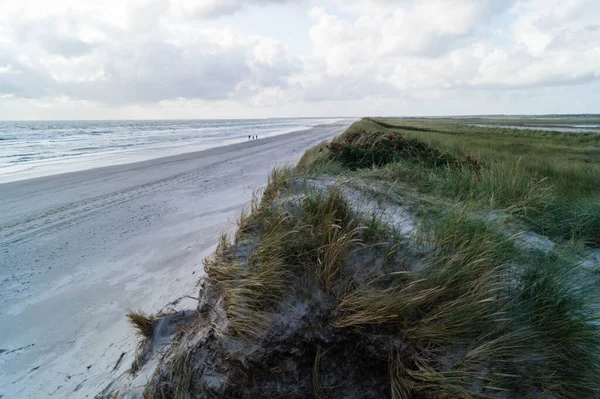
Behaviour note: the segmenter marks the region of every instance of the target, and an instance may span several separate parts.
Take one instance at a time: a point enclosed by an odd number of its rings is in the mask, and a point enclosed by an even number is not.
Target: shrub
[[[357,169],[375,166],[379,167],[402,159],[409,160],[429,168],[444,168],[461,169],[465,168],[479,174],[481,167],[481,163],[470,155],[461,158],[439,150],[417,139],[408,139],[398,132],[368,131],[350,130],[329,145],[329,149],[333,160],[337,161],[349,169]]]

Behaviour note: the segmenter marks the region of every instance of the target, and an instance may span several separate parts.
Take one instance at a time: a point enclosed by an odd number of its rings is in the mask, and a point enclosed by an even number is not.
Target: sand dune
[[[264,184],[269,170],[278,164],[296,161],[307,148],[320,141],[341,133],[348,125],[336,124],[245,143],[136,163],[0,184],[0,398],[93,397],[109,379],[125,371],[132,361],[136,338],[126,323],[124,314],[127,309],[158,310],[168,302],[179,308],[185,307],[186,296],[195,294],[195,285],[202,274],[202,260],[214,247],[220,230],[230,228],[255,189]],[[115,367],[117,360],[124,351],[123,360]]]

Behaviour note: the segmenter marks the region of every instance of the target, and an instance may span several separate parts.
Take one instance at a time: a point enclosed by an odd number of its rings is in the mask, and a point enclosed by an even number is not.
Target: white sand
[[[339,124],[318,127],[305,131],[198,152],[128,164],[0,184],[0,398],[75,398],[92,397],[110,381],[130,367],[137,339],[123,317],[127,309],[157,311],[170,302],[187,295],[196,295],[195,285],[202,274],[202,259],[213,250],[220,230],[233,228],[235,220],[249,200],[254,189],[264,185],[269,171],[278,164],[297,161],[306,148],[340,133],[348,126]],[[177,308],[194,306],[192,299],[183,299]],[[117,370],[112,370],[122,352],[127,352]]]

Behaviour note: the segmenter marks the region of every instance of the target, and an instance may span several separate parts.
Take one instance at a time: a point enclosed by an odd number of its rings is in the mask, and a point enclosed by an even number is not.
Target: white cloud
[[[5,110],[0,108],[0,118],[11,117],[8,110],[52,108],[52,104],[61,109],[109,110],[116,116],[152,109],[151,117],[157,114],[156,109],[176,110],[207,109],[254,110],[258,116],[269,110],[279,115],[298,110],[321,113],[318,104],[327,104],[332,115],[349,111],[348,102],[364,100],[373,106],[428,110],[459,98],[475,107],[472,112],[488,112],[499,105],[508,109],[511,99],[552,104],[541,99],[562,90],[576,97],[589,98],[600,79],[600,3],[596,0],[331,0],[324,2],[313,0],[60,0],[5,0],[0,11],[0,96]],[[272,23],[273,13],[261,14],[267,4],[271,10],[287,7],[305,11],[294,26],[306,30],[280,35],[300,42],[283,43],[276,34],[271,37],[254,33],[252,28]],[[579,102],[589,109],[593,104]]]
[[[299,59],[287,53],[285,46],[273,39],[256,36],[243,36],[229,29],[198,28],[188,21],[175,18],[167,13],[170,8],[169,2],[159,1],[127,3],[116,23],[102,13],[89,15],[89,6],[64,8],[62,14],[49,11],[46,17],[37,15],[17,20],[5,19],[10,42],[0,44],[0,67],[21,75],[17,78],[4,74],[0,75],[0,94],[26,98],[67,96],[72,99],[97,101],[107,103],[142,103],[181,98],[218,100],[227,98],[251,96],[266,88],[286,87],[288,77],[300,68]],[[117,3],[112,6],[118,10]]]
[[[220,17],[238,12],[245,7],[256,5],[281,4],[294,1],[292,0],[173,0],[173,8],[178,12],[192,17],[203,18],[209,18]]]
[[[518,3],[509,8],[511,1],[431,0],[427,2],[409,1],[357,0],[345,8],[351,12],[365,11],[352,20],[327,13],[323,8],[312,9],[311,16],[317,21],[311,31],[315,52],[327,74],[334,80],[342,77],[372,79],[395,86],[398,90],[427,90],[457,88],[497,89],[578,84],[600,78],[600,3],[589,1],[545,1],[534,0]],[[511,22],[500,28],[501,45],[498,44],[498,27],[488,27],[495,16],[512,17]]]
[[[217,17],[233,13],[240,10],[242,6],[238,0],[206,0],[202,1],[192,0],[179,0],[176,4],[179,10],[185,14],[196,17],[200,17],[204,18],[209,17]]]

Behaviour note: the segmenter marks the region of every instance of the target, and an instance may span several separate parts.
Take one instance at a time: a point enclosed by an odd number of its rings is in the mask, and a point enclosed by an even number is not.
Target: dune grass
[[[599,338],[594,290],[596,286],[567,255],[557,251],[546,254],[533,250],[522,251],[515,243],[515,236],[508,235],[496,222],[482,220],[472,212],[473,205],[424,219],[420,239],[428,246],[426,259],[415,270],[404,270],[400,264],[393,265],[390,273],[357,285],[345,267],[352,253],[365,247],[363,225],[337,185],[323,191],[308,191],[296,208],[287,208],[279,202],[264,202],[251,213],[253,229],[241,232],[236,246],[224,235],[214,257],[207,260],[207,274],[223,291],[232,334],[243,337],[261,337],[282,300],[292,290],[298,290],[298,276],[313,276],[317,284],[303,289],[325,292],[331,307],[331,325],[341,331],[370,331],[374,334],[395,336],[403,341],[402,354],[396,350],[389,355],[390,395],[395,398],[408,398],[417,395],[464,398],[481,397],[534,397],[552,394],[567,398],[594,397],[600,387]],[[319,351],[314,363],[313,386],[315,396],[325,395],[320,384]],[[241,245],[255,245],[245,256],[235,255]],[[259,237],[253,244],[247,241]]]
[[[215,254],[206,260],[207,275],[224,295],[231,334],[241,337],[262,337],[286,297],[299,290],[327,303],[329,326],[341,335],[386,338],[392,343],[385,373],[389,374],[389,391],[392,398],[430,397],[435,398],[591,398],[600,396],[600,335],[598,313],[598,277],[578,263],[570,245],[600,246],[600,171],[594,157],[600,152],[597,136],[476,127],[441,121],[383,120],[362,119],[329,145],[322,143],[307,152],[295,169],[286,168],[274,170],[260,199],[257,194],[248,212],[241,216],[235,237],[223,236]],[[368,183],[372,191],[386,190],[386,198],[400,197],[409,186],[438,201],[412,205],[421,222],[416,236],[402,242],[403,249],[419,248],[421,258],[408,268],[398,256],[388,257],[385,270],[357,280],[356,274],[373,267],[354,255],[388,239],[379,261],[399,249],[391,227],[377,213],[361,214],[347,198],[339,182],[319,191],[306,188],[294,193],[298,178],[325,174],[356,178]],[[517,233],[495,217],[496,212],[519,222],[515,224],[556,239],[560,244],[545,251],[522,245]],[[322,348],[318,346],[311,373],[314,397],[326,397],[329,390],[322,387]]]
[[[532,356],[535,365],[520,376],[518,383],[522,385],[533,384],[544,387],[562,397],[593,397],[598,395],[598,373],[600,369],[598,349],[599,317],[593,305],[598,303],[597,280],[588,276],[575,264],[558,251],[546,256],[539,253],[528,259],[529,263],[523,266],[523,271],[519,277],[514,306],[520,318],[515,321],[522,329],[527,329],[537,347],[532,353],[537,353],[537,359]]]
[[[352,208],[342,195],[338,185],[325,190],[309,190],[298,203],[284,204],[275,204],[276,193],[287,187],[285,170],[278,169],[272,173],[261,200],[255,200],[248,211],[239,220],[238,230],[234,240],[223,234],[214,254],[205,260],[205,268],[210,279],[219,287],[225,298],[232,333],[241,336],[261,336],[269,317],[289,290],[293,279],[308,276],[314,279],[323,291],[330,293],[340,278],[344,263],[354,250],[362,248],[364,231],[369,231],[369,226],[361,227]],[[379,232],[372,232],[368,238],[381,236]],[[234,252],[242,245],[247,247],[241,252]],[[373,228],[380,225],[374,221]]]
[[[343,329],[363,329],[367,326],[393,326],[411,344],[405,353],[390,355],[390,386],[392,397],[405,398],[419,392],[436,393],[444,397],[492,397],[496,395],[512,397],[597,397],[600,393],[600,341],[597,279],[575,261],[573,254],[519,249],[511,235],[493,217],[486,219],[482,211],[494,211],[515,218],[521,225],[554,239],[597,247],[600,243],[600,135],[583,133],[563,133],[479,127],[441,121],[388,120],[380,121],[365,118],[351,127],[328,147],[323,144],[308,152],[296,172],[310,177],[325,174],[348,176],[377,184],[389,191],[406,189],[405,183],[446,202],[445,206],[420,213],[424,224],[421,240],[430,246],[430,255],[422,266],[412,271],[401,270],[352,289],[339,299],[334,326]],[[393,140],[418,140],[421,150],[398,155],[369,149],[383,145],[394,150]],[[480,169],[456,167],[456,159],[477,160]],[[452,154],[451,162],[432,162],[426,158],[432,154],[440,158],[442,154]],[[458,204],[461,210],[447,212]],[[378,156],[379,162],[368,161]]]
[[[268,309],[280,300],[289,284],[286,277],[287,271],[282,265],[283,251],[282,243],[286,234],[291,234],[289,230],[282,230],[286,227],[286,218],[281,215],[261,232],[261,243],[245,264],[241,263],[232,252],[232,244],[227,237],[223,236],[214,255],[204,261],[207,273],[217,284],[224,296],[226,303],[226,309],[231,321],[231,329],[236,334],[243,335],[247,334],[257,336],[261,334],[260,326],[266,322],[268,315]]]
[[[375,120],[366,118],[354,124],[341,136],[331,141],[335,149],[346,139],[347,153],[359,147],[352,138],[357,136],[370,137],[369,141],[376,144],[377,138],[397,134],[405,141],[415,140],[433,155],[453,157],[461,162],[467,159],[480,162],[480,167],[475,171],[471,168],[455,168],[452,163],[438,164],[424,161],[423,153],[390,159],[382,164],[363,162],[358,171],[349,171],[339,159],[322,145],[304,160],[299,171],[306,174],[340,174],[392,183],[399,180],[415,184],[425,192],[450,201],[475,201],[481,206],[513,215],[537,232],[558,239],[583,241],[592,246],[600,246],[600,133],[565,133],[542,131],[528,131],[505,128],[490,128],[459,124],[441,120]]]
[[[193,363],[192,354],[186,350],[180,350],[172,356],[168,364],[165,368],[168,372],[168,379],[172,383],[164,384],[149,384],[144,391],[142,397],[144,399],[169,399],[173,398],[180,399],[190,399],[197,397],[197,393],[193,392]]]
[[[390,381],[393,397],[410,397],[409,392],[434,392],[452,397],[490,397],[505,392],[517,397],[528,397],[552,393],[566,398],[593,397],[598,394],[600,365],[598,315],[592,304],[597,303],[596,283],[583,286],[573,276],[584,272],[559,254],[522,254],[515,246],[514,239],[489,222],[470,218],[464,211],[449,214],[443,221],[435,221],[429,226],[432,244],[431,255],[422,267],[412,272],[401,272],[356,288],[342,298],[337,309],[341,315],[334,323],[338,328],[360,328],[385,325],[395,326],[408,344],[402,360],[392,357]]]
[[[130,324],[137,332],[143,339],[151,340],[153,336],[154,332],[154,328],[156,316],[150,315],[140,311],[129,311],[126,316]]]

